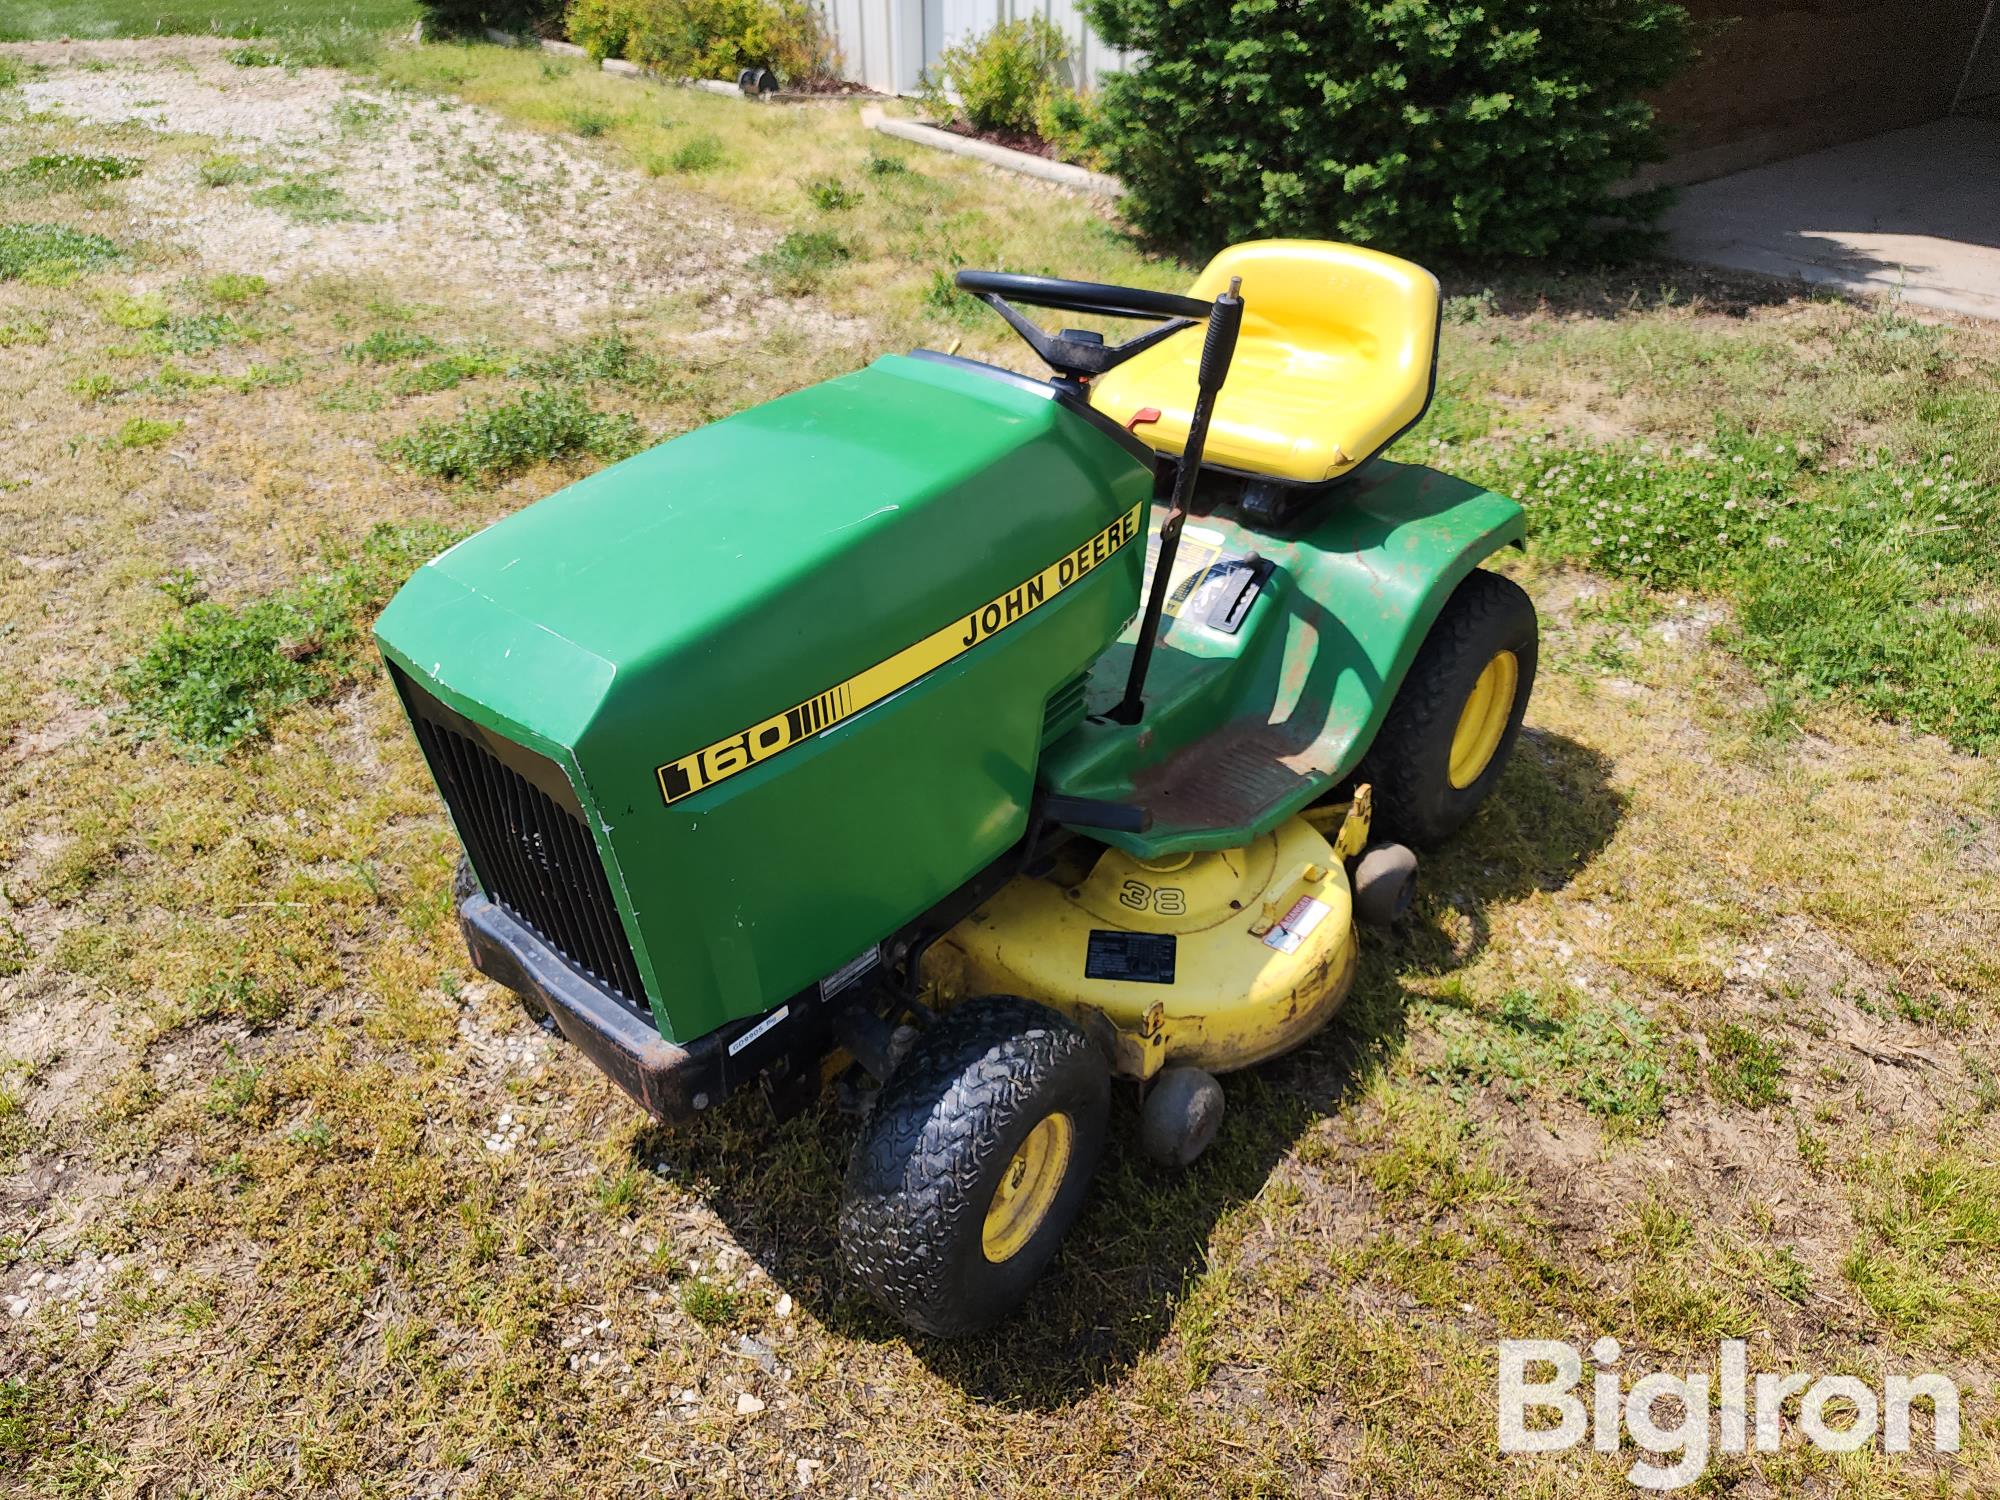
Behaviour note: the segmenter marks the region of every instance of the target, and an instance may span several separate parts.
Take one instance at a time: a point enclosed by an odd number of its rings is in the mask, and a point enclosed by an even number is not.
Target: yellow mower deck
[[[1069,1013],[1106,1043],[1114,1074],[1146,1081],[1168,1064],[1187,1064],[1218,1072],[1245,1067],[1292,1049],[1327,1023],[1351,987],[1356,956],[1351,894],[1343,863],[1367,842],[1368,808],[1365,794],[1351,807],[1336,811],[1340,831],[1332,842],[1314,825],[1330,817],[1296,818],[1242,848],[1142,860],[1115,849],[1094,849],[1040,877],[1020,876],[940,939],[926,961],[926,974],[942,1004],[981,994],[1015,994]]]

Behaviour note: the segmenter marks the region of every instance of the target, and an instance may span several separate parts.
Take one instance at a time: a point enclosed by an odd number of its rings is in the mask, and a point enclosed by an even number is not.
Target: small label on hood
[[[821,1000],[827,1000],[849,987],[878,964],[881,957],[880,944],[872,945],[855,958],[820,981],[819,989]]]
[[[789,1006],[784,1004],[732,1041],[726,1048],[727,1055],[733,1057],[786,1019],[789,1013]]]

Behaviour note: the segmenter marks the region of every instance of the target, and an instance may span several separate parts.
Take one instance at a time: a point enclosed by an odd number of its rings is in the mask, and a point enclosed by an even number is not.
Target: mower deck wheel
[[[1084,1202],[1106,1132],[1110,1073],[1099,1049],[1071,1020],[1040,1004],[1007,995],[966,1001],[921,1035],[881,1093],[852,1150],[840,1210],[841,1247],[850,1270],[883,1306],[909,1327],[939,1336],[961,1336],[991,1325],[1019,1304],[1056,1250]]]
[[[1391,925],[1405,915],[1413,901],[1418,864],[1416,855],[1404,845],[1392,843],[1374,844],[1365,850],[1356,864],[1353,877],[1353,910],[1358,921],[1371,926],[1382,927]]]
[[[1186,1167],[1198,1158],[1214,1140],[1224,1114],[1224,1096],[1220,1084],[1211,1073],[1193,1066],[1166,1067],[1156,1078],[1146,1096],[1141,1112],[1140,1143],[1149,1157],[1165,1166]]]

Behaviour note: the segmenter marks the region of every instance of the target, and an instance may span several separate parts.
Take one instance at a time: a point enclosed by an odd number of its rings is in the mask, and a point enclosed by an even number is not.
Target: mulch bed
[[[940,126],[950,133],[1038,156],[1053,161],[1063,160],[1051,143],[1033,134],[1000,130],[978,130],[961,120]]]

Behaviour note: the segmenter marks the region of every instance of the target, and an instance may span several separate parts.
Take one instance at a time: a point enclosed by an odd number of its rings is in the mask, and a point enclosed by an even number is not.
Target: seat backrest
[[[1413,420],[1428,400],[1435,357],[1441,297],[1436,277],[1419,265],[1384,253],[1337,242],[1274,238],[1234,245],[1214,256],[1192,287],[1190,295],[1208,299],[1227,289],[1230,276],[1242,277],[1246,333],[1334,357],[1357,357],[1374,363],[1411,390],[1407,420]]]

